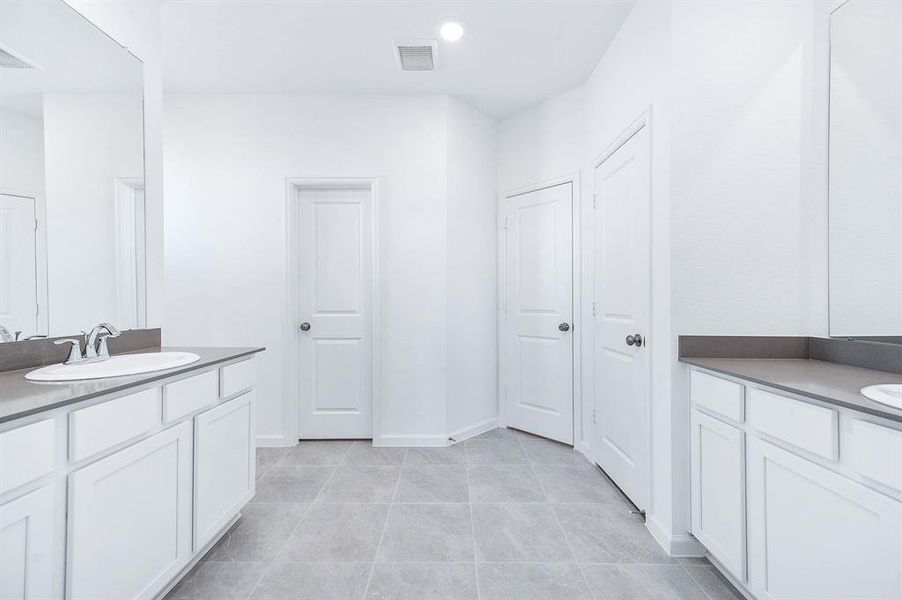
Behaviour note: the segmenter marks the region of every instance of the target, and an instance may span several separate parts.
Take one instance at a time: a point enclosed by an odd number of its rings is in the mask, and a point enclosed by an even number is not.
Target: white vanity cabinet
[[[255,447],[253,375],[255,361],[242,358],[111,395],[93,399],[0,425],[0,568],[0,600],[61,599],[117,600],[154,598],[166,592],[237,519],[240,511],[254,494]],[[243,374],[241,393],[222,387],[223,370]],[[24,459],[12,460],[11,448]]]
[[[803,398],[692,367],[691,410],[692,532],[738,586],[759,600],[897,600],[902,597],[902,491],[895,487],[902,473],[895,473],[902,464],[902,425],[854,411]]]

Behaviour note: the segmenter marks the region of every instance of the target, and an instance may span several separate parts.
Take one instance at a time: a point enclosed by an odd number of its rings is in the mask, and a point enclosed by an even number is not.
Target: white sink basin
[[[902,384],[879,384],[865,387],[861,389],[861,393],[865,396],[874,401],[897,408],[902,409]]]
[[[178,367],[195,362],[200,358],[197,354],[186,352],[156,352],[118,355],[104,361],[70,365],[58,364],[43,367],[25,374],[25,378],[32,381],[56,382],[106,378],[139,374]]]

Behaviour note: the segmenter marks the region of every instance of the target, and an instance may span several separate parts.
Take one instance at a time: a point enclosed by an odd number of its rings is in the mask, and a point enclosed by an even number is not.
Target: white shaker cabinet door
[[[187,563],[191,555],[192,429],[189,421],[155,435],[75,472],[69,476],[69,512],[67,546],[67,597],[71,599],[116,600],[154,597]]]
[[[738,579],[744,581],[746,577],[745,487],[745,456],[744,433],[736,427],[731,426],[693,408],[691,417],[692,427],[691,438],[692,532],[714,557]]]
[[[54,596],[53,589],[54,574],[53,561],[54,499],[53,486],[46,486],[0,506],[0,600],[43,600]]]
[[[748,522],[750,587],[759,600],[897,600],[902,597],[902,503],[759,439],[749,437],[748,478]]]
[[[242,396],[218,406],[195,417],[195,450],[194,551],[198,551],[214,537],[254,494],[255,445],[254,441],[253,392],[248,392]]]

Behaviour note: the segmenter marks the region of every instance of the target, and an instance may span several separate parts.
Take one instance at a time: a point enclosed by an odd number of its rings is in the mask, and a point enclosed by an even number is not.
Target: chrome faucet
[[[96,362],[108,360],[110,356],[106,340],[111,337],[119,337],[120,331],[110,323],[101,323],[92,329],[90,333],[84,332],[85,342],[84,354],[81,353],[80,340],[73,338],[62,339],[54,341],[54,344],[59,345],[67,343],[71,344],[69,355],[64,364],[68,365],[89,362]]]

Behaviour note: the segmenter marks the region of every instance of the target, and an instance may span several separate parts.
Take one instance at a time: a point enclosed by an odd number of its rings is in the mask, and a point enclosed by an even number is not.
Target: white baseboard
[[[706,548],[693,536],[689,534],[674,534],[665,529],[653,516],[646,519],[646,527],[654,538],[669,555],[675,557],[701,557],[706,556],[707,552]]]
[[[289,438],[283,434],[258,434],[256,437],[256,445],[258,448],[263,447],[292,447],[297,444],[297,440]]]
[[[476,436],[496,428],[498,427],[498,418],[492,418],[480,423],[450,433],[449,436],[454,442],[459,442]]]
[[[574,449],[584,455],[590,462],[594,462],[592,457],[590,445],[584,442],[578,442],[574,447]]]
[[[448,445],[448,439],[446,435],[402,435],[386,434],[373,439],[373,446],[378,447],[444,447]]]

